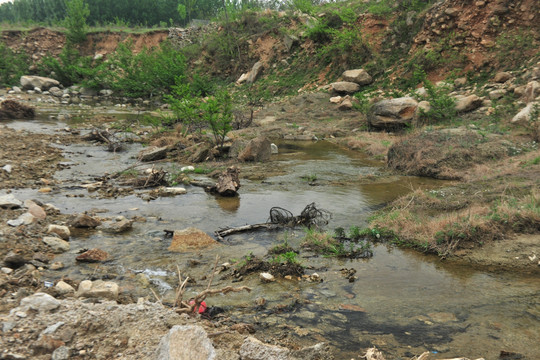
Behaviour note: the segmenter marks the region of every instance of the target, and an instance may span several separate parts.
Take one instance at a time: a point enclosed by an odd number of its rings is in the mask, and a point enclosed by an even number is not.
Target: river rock
[[[57,97],[62,97],[64,93],[61,89],[55,86],[53,87],[52,87],[48,90],[51,95]]]
[[[497,90],[490,91],[489,94],[489,98],[492,100],[496,100],[502,98],[507,92],[507,90],[505,89],[495,89]]]
[[[330,103],[336,104],[340,104],[343,99],[341,96],[333,96],[335,97],[330,97],[329,102],[330,100]]]
[[[201,326],[195,325],[175,325],[170,329],[169,333],[162,338],[156,352],[155,360],[162,360],[185,359],[194,360],[211,360],[216,359],[216,352],[206,332]]]
[[[418,104],[417,101],[409,97],[405,97],[401,98],[397,98],[379,101],[373,105],[368,115],[368,121],[370,126],[377,129],[392,130],[400,129],[406,126],[410,125],[415,116]]]
[[[128,219],[123,216],[120,216],[115,219],[111,221],[104,221],[99,227],[100,230],[111,233],[116,233],[116,234],[125,232],[131,230],[133,225],[133,220]]]
[[[86,214],[77,214],[70,222],[70,226],[74,227],[75,228],[94,228],[100,225],[102,223],[97,219],[92,217]]]
[[[63,295],[75,293],[75,289],[70,285],[63,281],[59,281],[55,286],[55,288],[58,293]]]
[[[22,266],[29,261],[24,255],[14,250],[12,250],[8,252],[8,253],[4,258],[3,260],[5,265],[9,267],[14,269],[18,268]]]
[[[457,100],[455,107],[455,110],[460,113],[469,112],[475,110],[480,107],[481,107],[483,103],[483,99],[474,94],[462,98]]]
[[[219,243],[203,231],[194,227],[190,227],[185,229],[181,230],[174,231],[173,238],[169,247],[168,250],[172,252],[182,252],[192,250],[196,250],[205,248],[217,245]]]
[[[353,107],[352,100],[351,102],[350,98],[345,98],[338,107],[338,110],[343,111],[347,111],[352,109]]]
[[[345,71],[342,75],[342,78],[346,81],[355,83],[361,85],[366,85],[371,84],[373,80],[369,73],[363,69],[355,69],[353,70],[349,70]]]
[[[342,81],[340,82],[336,82],[331,84],[331,86],[332,90],[338,93],[343,94],[353,94],[359,91],[361,86],[356,83],[347,81]]]
[[[83,253],[76,257],[76,261],[83,262],[88,262],[92,263],[97,262],[101,262],[105,261],[109,258],[109,254],[103,250],[96,248],[87,251]]]
[[[45,77],[37,76],[22,76],[20,80],[23,90],[30,90],[38,87],[43,90],[47,90],[55,85],[57,87],[61,84],[57,80]]]
[[[83,97],[92,97],[97,96],[98,92],[94,89],[83,87],[80,90],[80,95]]]
[[[250,71],[246,81],[247,84],[253,84],[256,80],[257,78],[260,74],[263,69],[263,63],[260,61],[259,61],[255,63]]]
[[[138,155],[138,160],[144,162],[148,162],[153,161],[160,160],[165,158],[168,151],[169,151],[169,147],[167,146],[163,146],[165,147],[150,147],[141,151]]]
[[[159,195],[162,196],[174,196],[178,195],[185,194],[187,193],[186,189],[181,187],[163,187],[159,188]]]
[[[271,146],[271,142],[264,136],[260,136],[248,142],[247,146],[240,152],[238,156],[238,160],[243,161],[249,161],[264,162],[269,160],[271,156],[272,151]]]
[[[49,335],[41,335],[35,342],[31,344],[31,346],[34,355],[41,355],[50,354],[54,352],[58,348],[66,344],[62,341],[57,339]]]
[[[259,276],[261,280],[261,281],[266,282],[271,282],[275,281],[275,277],[272,274],[265,272],[261,273],[260,272]]]
[[[278,146],[276,144],[272,143],[271,144],[271,154],[278,154],[279,152]]]
[[[5,195],[0,195],[0,206],[1,208],[10,209],[15,209],[20,208],[23,204],[23,202],[15,198],[16,197],[12,194],[9,194]]]
[[[286,348],[281,347],[274,345],[265,344],[255,338],[250,336],[246,338],[240,349],[240,356],[241,360],[290,360],[290,350]]]
[[[28,225],[32,224],[35,220],[34,216],[28,212],[22,214],[16,219],[7,221],[7,224],[11,226],[16,227],[23,225]]]
[[[523,94],[525,102],[530,102],[536,99],[537,96],[540,95],[540,82],[536,81],[531,81],[526,85],[524,90],[524,94]]]
[[[41,206],[37,205],[34,201],[30,200],[25,200],[24,204],[27,208],[29,213],[37,219],[40,220],[44,220],[47,216],[46,212],[45,211]]]
[[[52,354],[51,360],[68,360],[70,357],[70,350],[68,347],[64,346],[60,346],[55,350],[54,351]]]
[[[50,234],[54,234],[58,236],[62,239],[64,240],[68,240],[70,236],[70,231],[68,227],[67,226],[51,224],[48,226],[47,233]]]
[[[14,167],[10,164],[6,164],[8,165],[3,166],[1,169],[6,172],[9,173],[11,173],[13,168]]]
[[[51,311],[57,309],[60,305],[60,301],[59,301],[49,294],[39,292],[30,296],[23,298],[20,303],[19,311],[21,310],[20,308],[25,309],[21,311],[27,311],[30,309],[40,312],[46,312]]]
[[[53,252],[58,253],[62,253],[70,250],[70,245],[68,242],[57,237],[43,237],[42,241],[46,244],[51,248]]]
[[[93,281],[87,280],[83,280],[79,285],[76,295],[77,297],[98,298],[105,298],[115,300],[118,298],[119,291],[119,287],[116,283],[112,282],[106,282],[101,280]]]

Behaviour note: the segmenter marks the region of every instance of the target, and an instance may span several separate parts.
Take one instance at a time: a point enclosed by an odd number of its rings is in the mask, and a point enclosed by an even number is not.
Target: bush
[[[64,21],[65,26],[67,30],[66,36],[69,43],[75,44],[84,42],[86,38],[87,27],[86,20],[90,13],[88,6],[83,0],[71,0],[66,2],[66,17]]]
[[[88,80],[88,83],[97,86],[93,80],[99,71],[99,66],[94,65],[92,58],[80,56],[78,50],[68,43],[63,49],[56,59],[50,55],[43,58],[39,68],[40,74],[48,76],[52,76],[65,86],[69,86],[82,83],[84,80]]]
[[[17,84],[19,82],[20,76],[24,75],[28,70],[28,59],[25,53],[20,53],[18,54],[14,52],[6,45],[2,42],[0,42],[0,86],[8,86]]]

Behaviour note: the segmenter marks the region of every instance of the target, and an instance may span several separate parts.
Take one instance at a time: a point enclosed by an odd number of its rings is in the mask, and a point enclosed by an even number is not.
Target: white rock
[[[278,154],[279,150],[278,151],[278,146],[276,144],[272,143],[271,144],[271,153],[274,154]]]
[[[341,103],[342,99],[342,97],[340,96],[330,97],[330,102],[334,104],[338,104]]]
[[[9,194],[5,195],[0,195],[0,207],[2,208],[13,209],[20,208],[23,204],[23,202],[15,198],[16,197],[12,194]]]
[[[64,240],[68,240],[70,236],[70,231],[68,227],[67,226],[51,224],[48,227],[47,233],[50,234],[55,234],[59,236],[60,238]]]
[[[159,360],[171,360],[175,359],[198,360],[212,360],[216,359],[216,352],[208,335],[202,327],[197,325],[176,325],[171,328],[168,334],[162,338],[156,352],[154,359]]]
[[[20,304],[20,308],[36,310],[36,311],[41,312],[51,311],[56,309],[60,306],[60,302],[52,296],[48,294],[39,292],[27,297],[22,299]]]
[[[160,195],[165,196],[171,196],[185,194],[187,193],[186,189],[181,187],[163,187],[159,189],[159,191]]]
[[[13,169],[12,165],[8,164],[4,166],[3,165],[2,170],[3,170],[7,172],[7,173],[11,173],[12,171],[12,167]]]
[[[260,279],[264,282],[271,282],[275,281],[275,277],[272,274],[265,272],[259,274]]]
[[[12,273],[13,271],[13,269],[6,267],[2,267],[0,271],[5,274],[9,274],[8,275]]]
[[[76,294],[77,297],[100,298],[105,298],[115,300],[118,298],[119,291],[119,287],[116,283],[112,282],[105,282],[101,280],[93,281],[85,280],[80,283],[78,290]]]
[[[64,295],[67,294],[73,294],[75,293],[75,289],[70,285],[63,281],[59,281],[55,286],[55,288],[59,293]]]
[[[21,215],[16,219],[7,221],[7,224],[11,226],[15,227],[23,225],[28,225],[33,223],[35,219],[35,217],[31,214],[27,212]]]
[[[529,103],[529,104],[515,115],[511,121],[511,123],[520,125],[525,126],[527,126],[530,120],[531,116],[535,103]],[[540,109],[540,104],[536,104],[537,105]]]
[[[181,172],[191,172],[195,170],[194,166],[185,166],[181,168]]]
[[[50,237],[43,237],[42,241],[46,244],[56,253],[60,253],[64,252],[69,251],[70,247],[70,245],[68,242],[57,237],[53,237],[49,236]]]

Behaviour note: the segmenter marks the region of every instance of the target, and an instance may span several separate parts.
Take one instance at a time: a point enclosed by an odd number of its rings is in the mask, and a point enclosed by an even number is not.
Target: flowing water
[[[526,359],[540,359],[540,278],[510,272],[498,273],[479,271],[467,266],[446,263],[437,258],[381,244],[373,246],[374,256],[369,259],[346,260],[299,255],[308,275],[317,272],[324,281],[320,283],[283,279],[263,285],[255,275],[237,284],[251,286],[253,292],[208,298],[209,305],[224,307],[235,320],[255,323],[261,330],[304,344],[326,341],[334,347],[337,359],[347,359],[358,355],[362,349],[375,345],[391,358],[408,358],[426,351],[438,353],[441,358],[461,357],[497,359],[501,350],[522,354]],[[358,180],[380,173],[379,167],[359,154],[343,150],[325,142],[310,143],[279,142],[280,154],[274,157],[284,175],[271,176],[263,181],[242,181],[239,198],[217,198],[196,187],[187,187],[188,194],[147,201],[136,195],[115,198],[101,198],[78,185],[94,181],[94,177],[114,172],[132,165],[140,146],[132,143],[124,153],[109,153],[100,145],[76,144],[64,148],[68,167],[54,176],[63,182],[60,191],[47,194],[28,189],[13,191],[19,199],[33,198],[58,206],[65,214],[101,209],[100,216],[144,217],[146,222],[136,222],[132,231],[117,236],[96,231],[78,232],[70,240],[72,250],[55,258],[67,265],[62,272],[46,272],[49,281],[65,276],[78,280],[105,274],[121,284],[125,290],[140,296],[152,297],[148,288],[152,287],[167,303],[172,301],[177,283],[176,266],[198,282],[191,287],[198,292],[208,283],[204,278],[210,272],[217,254],[221,262],[232,262],[247,254],[265,256],[269,248],[287,239],[294,247],[298,247],[303,234],[301,229],[240,234],[228,237],[222,246],[196,252],[172,253],[167,250],[170,240],[162,237],[164,229],[181,229],[192,226],[211,233],[222,227],[266,222],[270,207],[280,206],[298,215],[307,204],[313,202],[334,214],[327,229],[364,225],[374,210],[415,188],[441,186],[439,181],[408,177],[382,178],[383,182],[367,183]],[[80,249],[98,247],[113,255],[113,260],[99,266],[76,264],[73,258]],[[55,132],[67,124],[43,120],[35,122],[11,122],[11,127],[41,132]],[[356,270],[357,281],[350,282],[340,274],[343,268]],[[219,275],[213,281],[217,287],[230,285],[232,278]],[[266,298],[266,308],[256,308],[256,298]],[[164,164],[169,170],[186,164]]]

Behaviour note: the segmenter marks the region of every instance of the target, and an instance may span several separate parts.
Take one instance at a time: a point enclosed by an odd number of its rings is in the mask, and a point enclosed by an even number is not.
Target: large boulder
[[[214,246],[219,243],[203,231],[194,227],[190,227],[185,229],[181,230],[174,231],[172,240],[168,250],[172,252],[183,252],[192,250],[196,250],[209,247]]]
[[[238,160],[243,161],[258,161],[263,162],[269,160],[271,156],[272,151],[271,147],[271,143],[269,139],[263,136],[260,136],[251,140],[238,156]]]
[[[52,87],[57,87],[61,84],[57,80],[45,77],[37,76],[22,76],[20,80],[22,88],[25,90],[32,90],[37,87],[44,91]]]
[[[175,325],[170,329],[169,333],[162,338],[156,352],[155,360],[162,360],[185,359],[196,360],[211,360],[216,359],[216,352],[206,332],[201,326],[195,325]]]
[[[373,80],[369,73],[363,69],[355,69],[353,70],[349,70],[345,71],[342,75],[342,77],[344,81],[351,82],[361,85],[366,85],[371,84]]]
[[[169,149],[168,145],[163,147],[151,147],[143,150],[139,153],[138,158],[139,161],[146,162],[154,161],[164,159]]]
[[[359,91],[360,89],[360,85],[354,82],[346,81],[342,81],[340,82],[336,82],[331,84],[331,87],[334,92],[341,94],[353,94]]]
[[[368,115],[368,121],[370,126],[376,129],[387,130],[394,130],[401,129],[411,124],[415,116],[418,105],[417,101],[410,97],[405,97],[399,98],[379,101],[373,105]]]
[[[521,110],[515,115],[511,121],[512,125],[513,124],[524,126],[528,126],[529,122],[530,122],[533,111],[535,105],[540,108],[540,104],[530,103],[528,105]]]

